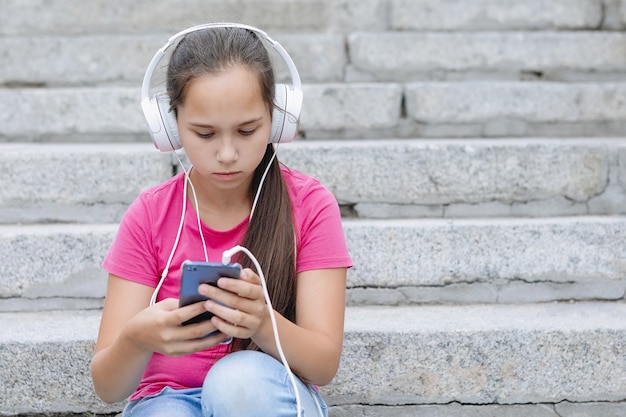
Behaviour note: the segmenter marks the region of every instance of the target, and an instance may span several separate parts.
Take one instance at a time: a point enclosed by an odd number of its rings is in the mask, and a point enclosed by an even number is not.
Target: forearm
[[[342,350],[342,343],[321,332],[310,330],[297,325],[275,312],[278,331],[283,352],[292,371],[306,382],[321,386],[328,384],[334,377],[338,368]],[[275,341],[274,334],[268,314],[267,319],[253,340],[264,352],[280,360],[280,356]]]
[[[121,401],[127,398],[134,392],[140,381],[146,365],[152,356],[152,352],[146,351],[141,349],[121,334],[111,345],[95,353],[91,363],[91,373],[95,391],[102,400],[108,403],[112,403]]]

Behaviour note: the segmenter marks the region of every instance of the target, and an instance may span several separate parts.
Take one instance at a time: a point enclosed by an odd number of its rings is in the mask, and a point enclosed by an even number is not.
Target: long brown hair
[[[242,244],[255,255],[266,277],[268,290],[274,309],[291,321],[296,321],[296,290],[295,228],[292,213],[292,205],[277,157],[272,161],[274,150],[273,145],[268,144],[263,159],[255,171],[249,192],[252,202],[260,184],[263,173],[267,166],[271,164],[260,193],[258,202]],[[245,29],[227,27],[229,28],[209,28],[187,34],[176,47],[168,64],[167,79],[167,89],[173,111],[184,102],[184,91],[188,82],[199,76],[228,70],[236,65],[244,66],[257,74],[263,98],[271,114],[274,107],[275,84],[273,68],[266,48],[254,33]],[[258,348],[249,340],[239,340],[231,346],[233,350]],[[243,266],[255,269],[251,260],[245,254],[237,259]]]

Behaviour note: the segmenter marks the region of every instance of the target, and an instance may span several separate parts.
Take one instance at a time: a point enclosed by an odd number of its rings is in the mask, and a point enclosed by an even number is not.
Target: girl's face
[[[261,161],[266,149],[271,129],[271,115],[270,110],[262,98],[260,83],[255,73],[243,66],[235,66],[223,72],[205,75],[195,78],[185,87],[183,103],[177,108],[177,120],[180,137],[187,156],[194,167],[193,173],[200,177],[202,185],[216,191],[230,191],[237,190],[247,195],[254,172]]]

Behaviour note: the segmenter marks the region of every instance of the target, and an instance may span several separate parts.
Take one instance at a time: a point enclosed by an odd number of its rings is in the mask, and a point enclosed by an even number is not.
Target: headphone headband
[[[224,28],[236,28],[243,29],[253,32],[263,41],[269,44],[272,48],[282,59],[288,68],[292,81],[292,85],[275,84],[275,108],[272,113],[272,132],[268,142],[277,143],[289,142],[295,138],[297,131],[297,126],[302,104],[302,89],[300,76],[292,59],[285,49],[262,30],[245,24],[229,23],[209,23],[194,26],[181,31],[170,37],[166,43],[156,52],[148,66],[143,79],[141,91],[141,106],[157,149],[164,152],[181,148],[175,117],[169,110],[168,98],[166,90],[161,90],[151,95],[150,91],[154,75],[167,50],[181,40],[188,34],[205,29]]]

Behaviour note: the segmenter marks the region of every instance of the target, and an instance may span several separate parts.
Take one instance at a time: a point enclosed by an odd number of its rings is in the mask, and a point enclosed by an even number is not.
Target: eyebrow
[[[201,123],[190,122],[189,125],[200,128],[214,128],[214,126],[209,124]],[[237,126],[243,126],[257,122],[263,119],[263,116],[257,118],[242,122]]]

